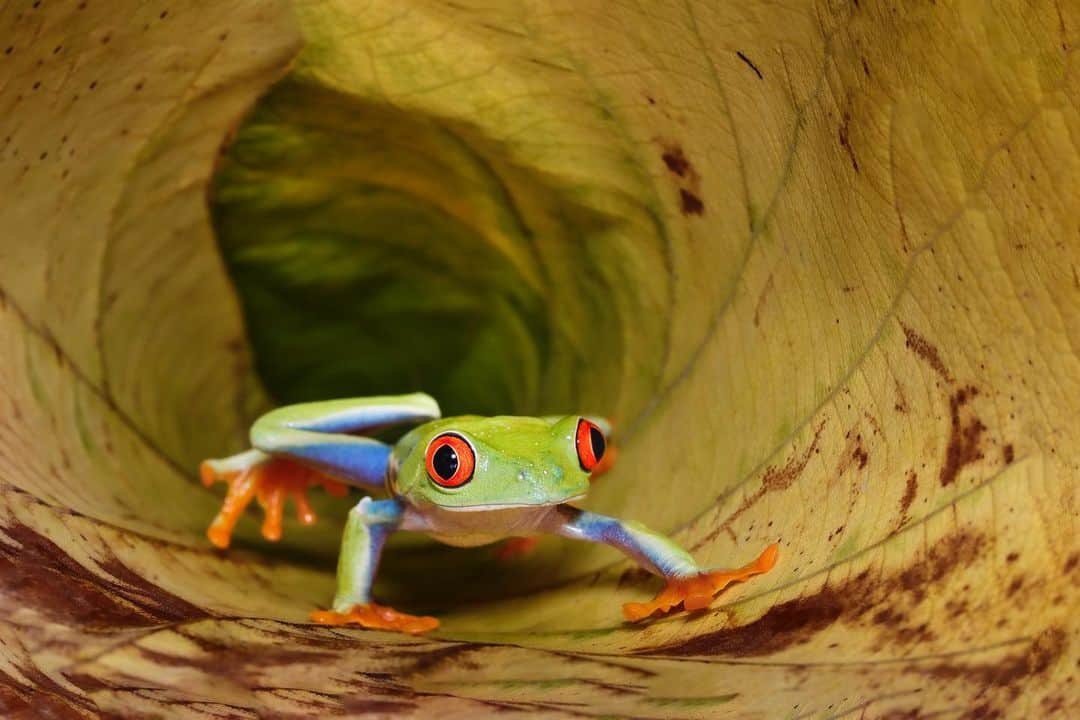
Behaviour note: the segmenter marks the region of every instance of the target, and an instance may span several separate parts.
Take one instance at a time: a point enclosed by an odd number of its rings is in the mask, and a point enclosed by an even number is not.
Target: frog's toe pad
[[[420,634],[436,629],[439,625],[439,621],[436,617],[411,615],[374,603],[354,605],[348,612],[342,613],[330,610],[311,612],[310,619],[314,622],[327,625],[358,625],[370,629],[395,631],[411,634]]]
[[[778,554],[778,544],[773,544],[766,548],[756,560],[741,568],[734,570],[720,570],[703,573],[692,577],[670,579],[664,589],[651,601],[644,603],[627,603],[623,605],[623,614],[628,621],[635,622],[647,618],[656,613],[666,613],[681,604],[687,610],[698,610],[708,607],[714,597],[731,584],[768,571],[775,565]]]
[[[232,472],[223,469],[218,461],[212,460],[204,460],[199,467],[201,483],[207,488],[220,481],[227,482],[239,473],[234,471]]]

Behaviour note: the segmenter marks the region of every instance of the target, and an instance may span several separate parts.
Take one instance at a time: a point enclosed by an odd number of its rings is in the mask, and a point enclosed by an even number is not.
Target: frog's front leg
[[[737,570],[705,570],[699,567],[688,552],[669,539],[637,523],[628,522],[566,506],[560,506],[554,514],[548,530],[567,538],[608,544],[620,550],[646,569],[665,578],[668,585],[649,603],[626,603],[623,607],[624,616],[631,621],[642,620],[657,612],[667,612],[681,603],[686,610],[695,610],[707,607],[715,596],[730,584],[766,572],[773,567],[777,559],[778,545],[774,544],[765,549],[755,561]]]
[[[433,617],[409,615],[371,602],[371,589],[385,542],[388,536],[402,525],[405,505],[398,499],[378,501],[365,497],[350,512],[344,533],[337,574],[337,589],[331,610],[313,612],[310,619],[321,624],[357,624],[367,628],[392,630],[416,634],[438,628],[438,620]]]

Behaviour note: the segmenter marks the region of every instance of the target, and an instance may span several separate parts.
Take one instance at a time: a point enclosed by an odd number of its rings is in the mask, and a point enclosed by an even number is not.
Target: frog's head
[[[553,505],[581,498],[588,491],[590,474],[604,455],[609,425],[602,418],[574,416],[555,418],[462,416],[433,421],[414,429],[396,444],[391,461],[391,486],[395,493],[414,503],[436,505],[449,510],[480,510],[522,506]]]

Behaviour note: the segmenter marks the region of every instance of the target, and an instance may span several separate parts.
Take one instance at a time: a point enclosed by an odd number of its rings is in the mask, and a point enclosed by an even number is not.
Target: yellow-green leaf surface
[[[477,717],[514,712],[544,718],[1065,717],[1076,713],[1078,522],[1080,452],[1080,88],[1074,55],[1080,14],[1075,3],[700,2],[472,2],[23,0],[0,5],[0,702],[5,717]],[[388,552],[377,592],[400,607],[439,613],[444,626],[425,639],[306,624],[307,612],[331,599],[336,539],[348,504],[322,497],[317,528],[289,525],[279,547],[259,541],[254,513],[229,553],[214,552],[202,534],[221,497],[196,483],[197,461],[243,449],[248,422],[276,401],[409,390],[433,391],[449,412],[606,412],[618,420],[619,465],[595,484],[588,506],[670,532],[706,565],[740,565],[778,539],[781,560],[773,572],[725,592],[709,610],[632,627],[621,623],[620,603],[647,598],[659,584],[609,550],[547,539],[528,559],[500,563],[490,549],[458,550],[407,537]]]

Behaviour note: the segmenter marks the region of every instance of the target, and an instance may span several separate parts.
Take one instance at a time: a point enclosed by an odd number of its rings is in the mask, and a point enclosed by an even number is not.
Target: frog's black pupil
[[[598,461],[603,457],[606,447],[604,436],[600,430],[595,427],[590,427],[590,439],[595,459]]]
[[[435,452],[432,459],[432,465],[437,474],[444,480],[449,480],[453,477],[457,470],[459,465],[459,461],[457,453],[449,444],[439,447]]]

